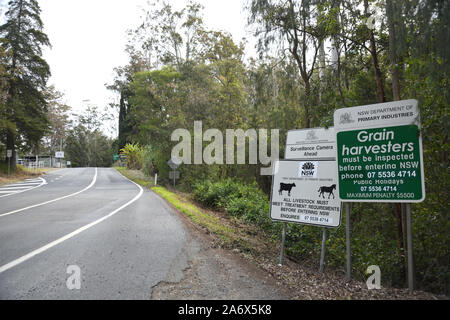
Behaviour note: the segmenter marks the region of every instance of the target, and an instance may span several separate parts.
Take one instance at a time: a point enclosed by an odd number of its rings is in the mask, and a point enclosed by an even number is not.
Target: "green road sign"
[[[338,163],[340,198],[345,201],[352,200],[370,200],[379,201],[383,200],[413,202],[422,201],[424,196],[422,188],[422,181],[419,130],[416,125],[401,126],[340,132],[337,134],[338,154]]]
[[[407,100],[398,102],[342,109],[335,113],[335,121],[339,122],[337,133],[337,147],[339,196],[341,200],[348,202],[421,202],[425,197],[422,149],[418,119],[418,109],[416,100]]]
[[[113,156],[113,160],[116,161],[120,160],[120,159],[119,155],[115,154]]]

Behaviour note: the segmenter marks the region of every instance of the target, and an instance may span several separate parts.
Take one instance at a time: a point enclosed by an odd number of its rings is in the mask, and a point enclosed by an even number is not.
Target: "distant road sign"
[[[62,151],[56,151],[55,154],[55,158],[64,158],[64,152]]]
[[[341,218],[341,201],[339,200],[337,187],[336,164],[335,160],[310,161],[306,160],[299,161],[295,160],[280,160],[275,163],[275,169],[272,181],[272,188],[270,212],[271,219],[279,221],[289,222],[326,227],[339,227]]]
[[[12,150],[7,150],[7,157],[10,158],[12,157]]]
[[[169,159],[167,163],[171,169],[175,170],[176,169],[179,167],[180,162],[178,162],[178,159],[173,159],[175,160]]]
[[[120,159],[119,155],[115,154],[113,156],[113,160],[116,161],[120,160]]]
[[[318,128],[295,130],[288,131],[287,136],[285,154],[285,159],[336,159],[336,135],[333,127],[329,127],[328,129],[324,128]]]
[[[337,135],[338,157],[339,193],[341,200],[348,202],[420,202],[424,200],[425,196],[422,143],[420,133],[418,100],[404,100],[387,103],[340,109],[336,110],[334,114],[335,128]]]
[[[71,161],[67,161],[66,165],[67,163],[67,166],[69,166],[71,165]]]
[[[179,179],[180,177],[180,171],[169,171],[169,179]]]

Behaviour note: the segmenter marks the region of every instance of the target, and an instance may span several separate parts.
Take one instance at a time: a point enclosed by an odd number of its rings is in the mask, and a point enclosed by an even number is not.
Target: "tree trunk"
[[[391,68],[391,72],[393,96],[393,100],[397,101],[401,100],[400,77],[400,70],[399,68],[400,60],[397,54],[396,37],[396,31],[394,19],[394,9],[392,0],[386,0],[386,13],[389,31],[389,57]],[[397,215],[397,224],[401,224],[401,233],[399,233],[399,239],[402,243],[403,252],[404,256],[404,268],[405,276],[408,269],[408,257],[407,240],[406,219],[406,215],[403,209],[403,207],[400,203],[396,203],[395,208]]]
[[[372,63],[374,67],[376,80],[378,100],[381,103],[385,102],[385,97],[383,81],[383,76],[378,62],[378,58],[374,33],[371,29],[370,31],[369,37],[370,45],[370,52],[372,59]],[[364,7],[366,16],[369,17],[368,8],[369,10],[368,0],[364,0]]]
[[[389,55],[391,67],[392,87],[393,93],[393,97],[394,101],[401,100],[400,87],[400,60],[397,53],[396,38],[396,31],[394,17],[394,9],[392,0],[386,0],[386,12],[389,31]]]

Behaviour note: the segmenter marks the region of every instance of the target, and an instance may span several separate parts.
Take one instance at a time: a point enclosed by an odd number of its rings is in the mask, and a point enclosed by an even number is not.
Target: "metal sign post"
[[[322,273],[324,269],[324,263],[326,247],[327,232],[327,228],[323,228],[322,243],[320,261],[320,265],[319,272]]]
[[[280,253],[279,264],[280,268],[283,264],[284,253],[285,241],[287,225],[287,223],[284,223],[283,226],[282,235],[282,239]]]
[[[351,211],[350,203],[345,203],[346,221],[346,258],[347,262],[346,263],[347,277],[347,281],[351,281],[351,247],[350,240],[351,234],[350,227],[351,229],[350,220],[350,209]]]
[[[285,153],[285,159],[300,160],[305,160],[299,169],[299,173],[304,178],[297,182],[298,186],[302,188],[301,195],[308,202],[298,203],[299,207],[298,212],[302,211],[306,212],[313,213],[313,209],[318,209],[322,212],[315,216],[303,215],[303,221],[299,222],[290,220],[289,222],[295,222],[323,226],[322,241],[319,272],[323,272],[325,263],[326,243],[328,227],[337,227],[340,222],[340,214],[342,210],[341,204],[330,201],[335,199],[334,192],[334,188],[337,181],[336,169],[334,166],[336,162],[336,135],[333,127],[327,128],[311,128],[288,131],[287,135]],[[322,209],[335,211],[326,213],[324,217],[320,217],[320,214],[324,214]],[[294,208],[296,204],[287,203],[283,209],[288,209],[292,204]],[[312,167],[320,168],[320,172],[319,177]],[[313,186],[311,184],[314,180],[321,185]],[[324,169],[328,171],[327,176],[322,175]],[[307,176],[308,171],[314,174]],[[284,250],[284,239],[282,245],[282,250]],[[280,261],[282,261],[282,252],[280,255]],[[313,194],[316,190],[317,194]]]
[[[10,148],[9,150],[7,150],[8,166],[8,178],[10,175],[10,167],[11,163],[12,151]]]
[[[169,171],[169,179],[172,179],[173,181],[173,186],[175,187],[176,180],[180,178],[180,171],[174,170],[173,171]]]
[[[406,226],[407,238],[408,270],[408,286],[410,291],[414,290],[414,268],[413,253],[412,232],[412,225],[411,208],[411,204],[407,203],[405,204],[406,218]]]
[[[334,127],[336,131],[339,186],[339,198],[346,203],[346,218],[347,280],[351,279],[350,224],[350,202],[405,203],[406,216],[408,267],[408,282],[410,291],[414,289],[414,275],[411,218],[411,203],[419,203],[425,199],[425,193],[422,142],[420,131],[420,117],[417,99],[406,100],[340,109],[334,111]]]

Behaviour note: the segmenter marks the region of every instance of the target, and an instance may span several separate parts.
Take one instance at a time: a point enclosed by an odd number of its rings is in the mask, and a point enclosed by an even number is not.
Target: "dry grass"
[[[8,174],[0,171],[0,186],[21,181],[25,179],[27,179],[40,176],[44,174],[48,173],[52,171],[59,170],[59,168],[45,168],[31,169],[25,168],[21,166],[18,166],[18,170],[15,173],[8,177]]]

